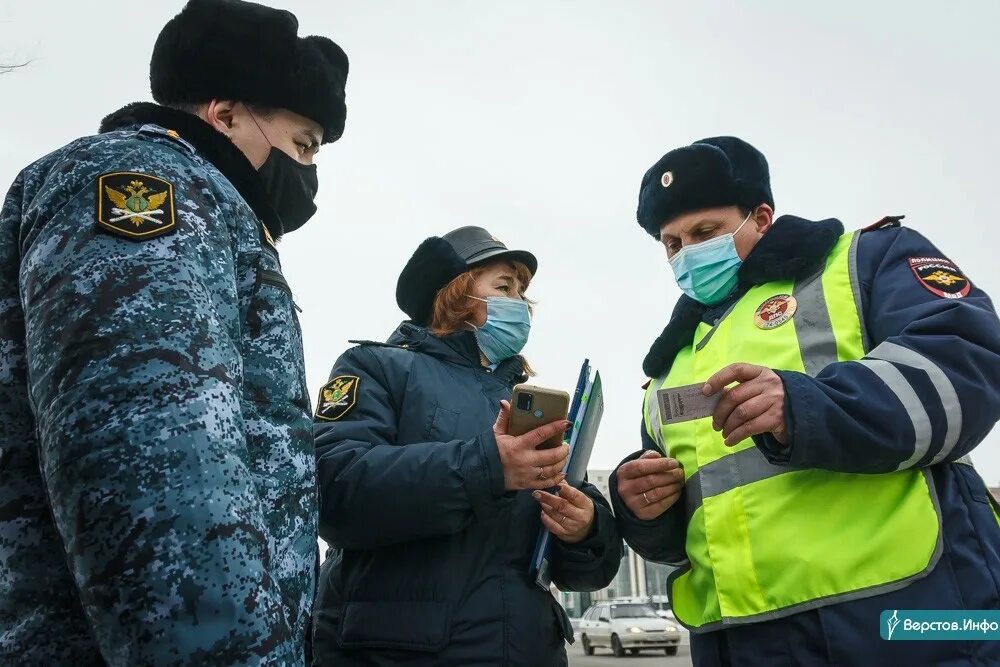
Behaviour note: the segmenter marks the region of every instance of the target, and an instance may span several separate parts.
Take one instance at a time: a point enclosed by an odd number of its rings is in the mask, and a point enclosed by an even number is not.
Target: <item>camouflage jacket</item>
[[[0,211],[0,587],[0,664],[90,665],[303,665],[316,568],[316,500],[310,405],[305,382],[301,330],[269,231],[281,231],[250,162],[222,135],[193,116],[149,104],[131,105],[106,119],[101,134],[77,140],[27,167],[15,180]]]

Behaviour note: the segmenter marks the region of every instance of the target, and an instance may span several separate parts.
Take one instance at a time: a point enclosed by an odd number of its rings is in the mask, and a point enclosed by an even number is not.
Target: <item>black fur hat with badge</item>
[[[323,144],[335,141],[343,132],[346,114],[345,89],[349,66],[347,56],[341,48],[328,38],[319,36],[297,37],[298,21],[291,12],[240,0],[189,0],[184,9],[165,25],[155,43],[150,66],[150,78],[154,100],[163,105],[204,103],[216,99],[228,99],[273,108],[287,109],[319,123],[324,129]]]
[[[533,276],[537,270],[537,260],[534,255],[526,251],[512,250],[481,227],[467,226],[452,231],[441,237],[431,237],[422,242],[405,266],[398,279],[396,294],[397,305],[414,322],[420,325],[427,325],[431,317],[434,300],[438,292],[455,278],[476,266],[502,259],[523,263]]]
[[[668,152],[645,173],[641,182],[637,212],[637,219],[641,227],[658,240],[661,226],[680,214],[703,209],[734,205],[749,209],[765,203],[774,208],[767,161],[762,153],[748,143],[736,137],[712,137]]]

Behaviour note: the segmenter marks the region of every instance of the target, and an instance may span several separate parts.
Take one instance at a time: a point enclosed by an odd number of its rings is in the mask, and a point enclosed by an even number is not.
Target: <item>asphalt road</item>
[[[567,647],[567,651],[571,667],[653,667],[691,667],[690,648],[686,645],[680,646],[678,656],[666,656],[662,650],[641,652],[638,656],[627,655],[623,658],[615,658],[608,649],[596,649],[594,656],[585,656],[578,643]]]

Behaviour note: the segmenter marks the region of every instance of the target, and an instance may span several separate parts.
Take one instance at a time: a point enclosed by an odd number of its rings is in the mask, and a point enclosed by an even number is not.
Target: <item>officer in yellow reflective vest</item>
[[[668,591],[676,617],[691,630],[694,665],[937,665],[1000,664],[1000,645],[994,642],[894,642],[881,639],[882,611],[922,609],[1000,609],[1000,524],[987,488],[967,457],[1000,418],[1000,323],[989,297],[924,237],[890,217],[859,231],[846,231],[838,220],[809,221],[788,215],[775,219],[767,162],[759,151],[736,137],[715,137],[666,153],[642,178],[637,215],[640,225],[663,244],[683,296],[645,359],[644,370],[651,378],[643,406],[642,449],[621,463],[611,479],[611,495],[622,534],[635,551],[647,559],[676,565]]]

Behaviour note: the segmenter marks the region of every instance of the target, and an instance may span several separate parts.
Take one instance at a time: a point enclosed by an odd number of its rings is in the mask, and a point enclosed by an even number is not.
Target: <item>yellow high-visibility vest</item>
[[[711,417],[668,425],[661,424],[657,391],[704,381],[728,364],[741,362],[816,375],[830,363],[863,359],[867,350],[855,264],[859,232],[844,234],[829,255],[822,270],[806,280],[774,282],[752,287],[714,327],[701,322],[690,345],[678,353],[667,375],[651,382],[645,397],[645,429],[668,455],[679,460],[685,470],[686,551],[689,562],[670,578],[670,595],[676,618],[695,632],[706,632],[734,624],[768,620],[814,608],[891,591],[927,574],[937,562],[942,550],[940,513],[934,486],[927,469],[904,469],[885,474],[855,474],[772,465],[749,439],[727,448],[720,433],[713,431]]]

